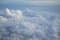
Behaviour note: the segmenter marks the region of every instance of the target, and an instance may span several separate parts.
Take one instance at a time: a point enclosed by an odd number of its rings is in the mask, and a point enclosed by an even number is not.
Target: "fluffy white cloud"
[[[21,10],[11,10],[7,8],[6,11],[9,16],[14,17],[19,19],[23,17],[22,12]]]
[[[60,15],[53,13],[44,12],[40,12],[36,13],[38,12],[34,13],[36,12],[29,9],[26,10],[26,13],[23,13],[22,10],[12,10],[7,8],[6,10],[0,11],[0,39],[3,40],[59,40],[60,35],[59,37],[60,33],[59,35],[60,32],[59,29],[60,31],[59,27],[60,29]],[[29,14],[25,16],[23,14]],[[53,20],[50,19],[54,18],[53,19]],[[34,16],[31,16],[32,15]],[[29,17],[28,18],[28,16],[29,16]]]

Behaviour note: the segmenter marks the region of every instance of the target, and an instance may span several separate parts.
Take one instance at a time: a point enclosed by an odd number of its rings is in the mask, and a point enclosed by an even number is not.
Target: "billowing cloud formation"
[[[11,10],[7,8],[8,9],[2,10],[0,10],[0,40],[60,40],[60,30],[59,32],[60,28],[60,16],[57,14],[45,12],[40,12],[32,11],[29,9],[26,10],[25,13],[23,11],[19,10]]]
[[[8,15],[13,17],[20,18],[22,17],[22,11],[20,10],[12,10],[6,9],[6,11]]]

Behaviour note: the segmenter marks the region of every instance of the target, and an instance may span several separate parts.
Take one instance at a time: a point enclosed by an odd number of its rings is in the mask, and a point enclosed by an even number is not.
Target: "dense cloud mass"
[[[60,15],[56,13],[43,12],[33,11],[29,9],[24,10],[26,11],[18,10],[12,10],[7,8],[4,10],[0,10],[0,40],[60,40]]]

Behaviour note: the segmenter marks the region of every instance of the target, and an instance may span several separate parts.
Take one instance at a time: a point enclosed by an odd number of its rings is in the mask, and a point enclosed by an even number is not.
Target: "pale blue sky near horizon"
[[[36,11],[38,9],[43,10],[50,11],[59,12],[60,14],[59,9],[60,11],[60,0],[0,0],[0,9],[9,8],[16,8],[14,9],[18,8],[19,10],[19,8],[24,9],[25,7],[28,8],[26,7],[30,8],[28,7],[34,8],[34,7],[37,8]],[[36,6],[34,6],[34,5],[35,5]],[[31,7],[31,6],[32,6],[33,7]],[[47,9],[48,10],[46,10],[46,9]]]

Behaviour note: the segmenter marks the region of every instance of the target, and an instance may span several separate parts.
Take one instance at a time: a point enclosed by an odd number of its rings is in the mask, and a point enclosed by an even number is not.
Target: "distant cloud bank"
[[[1,0],[0,3],[1,3],[5,4],[3,3],[12,4],[10,3],[15,4],[20,4],[24,5],[22,4],[29,5],[59,5],[60,4],[60,0]]]

